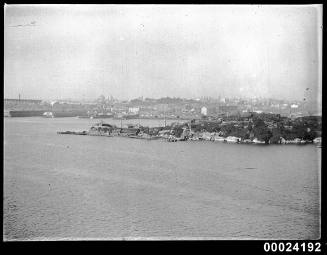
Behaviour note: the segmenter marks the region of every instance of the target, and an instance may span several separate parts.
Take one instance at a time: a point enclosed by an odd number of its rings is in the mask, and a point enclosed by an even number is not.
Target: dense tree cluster
[[[235,136],[244,139],[251,139],[256,138],[267,143],[279,143],[281,138],[288,140],[292,140],[298,138],[305,140],[310,141],[321,135],[321,118],[312,116],[308,117],[298,118],[294,120],[281,117],[275,114],[255,114],[257,115],[252,115],[249,121],[244,121],[244,119],[240,119],[240,121],[229,121],[222,123],[215,121],[202,121],[199,123],[195,123],[195,121],[191,121],[190,125],[193,132],[218,132],[225,137],[230,136]],[[170,127],[165,127],[165,129],[171,129],[176,136],[180,137],[183,132],[183,128],[188,127],[188,124],[183,124],[179,125],[175,125]]]

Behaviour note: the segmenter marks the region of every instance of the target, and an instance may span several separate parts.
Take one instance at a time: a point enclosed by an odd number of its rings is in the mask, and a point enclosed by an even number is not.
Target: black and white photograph
[[[4,4],[4,19],[3,216],[3,238],[4,242],[21,241],[147,240],[319,240],[321,236],[321,201],[322,99],[322,4],[277,5],[233,4],[102,4]]]

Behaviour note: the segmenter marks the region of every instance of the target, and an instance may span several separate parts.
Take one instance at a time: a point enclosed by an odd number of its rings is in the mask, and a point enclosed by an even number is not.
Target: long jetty
[[[121,137],[137,139],[151,140],[155,140],[164,139],[163,137],[157,136],[146,135],[142,136],[136,135],[132,135],[121,133],[114,134],[104,133],[93,133],[86,131],[58,131],[57,134],[61,134],[76,135],[82,135],[95,136],[114,137]]]

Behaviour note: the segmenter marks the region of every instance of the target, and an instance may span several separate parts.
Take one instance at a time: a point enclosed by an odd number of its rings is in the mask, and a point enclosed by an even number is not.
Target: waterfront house
[[[301,139],[300,138],[296,138],[292,140],[286,140],[286,144],[300,144],[301,143]]]
[[[322,138],[320,137],[318,137],[314,139],[313,142],[313,143],[317,144],[321,144],[322,142]]]
[[[285,139],[282,137],[280,137],[280,144],[285,144],[286,143],[286,139]]]
[[[200,139],[205,140],[211,140],[211,133],[207,132],[202,132],[200,135]]]
[[[201,109],[201,113],[203,116],[207,116],[207,107],[203,106]]]
[[[301,139],[300,138],[296,138],[295,140],[294,138],[294,143],[296,144],[300,144],[301,143]]]
[[[139,114],[140,108],[138,107],[129,107],[128,110],[129,113],[135,114]]]
[[[246,139],[242,140],[242,143],[249,144],[253,143],[252,142],[252,140],[250,139]]]
[[[258,144],[265,144],[265,141],[260,140],[256,138],[255,137],[252,141],[253,143]]]
[[[224,140],[228,143],[239,143],[241,140],[241,138],[233,136],[229,136]]]
[[[216,135],[215,137],[214,135],[214,141],[223,142],[225,141],[225,138],[221,136]]]

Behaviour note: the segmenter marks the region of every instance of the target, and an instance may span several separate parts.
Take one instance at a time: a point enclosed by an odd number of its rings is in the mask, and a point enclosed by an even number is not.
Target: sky
[[[142,96],[154,98],[167,97],[199,98],[203,96],[218,97],[259,97],[296,100],[301,100],[305,97],[311,100],[321,100],[322,36],[322,5],[291,6],[281,5],[161,5],[4,5],[4,98],[17,98],[20,93],[22,98],[41,99],[93,99],[103,95],[123,99],[130,99]]]

